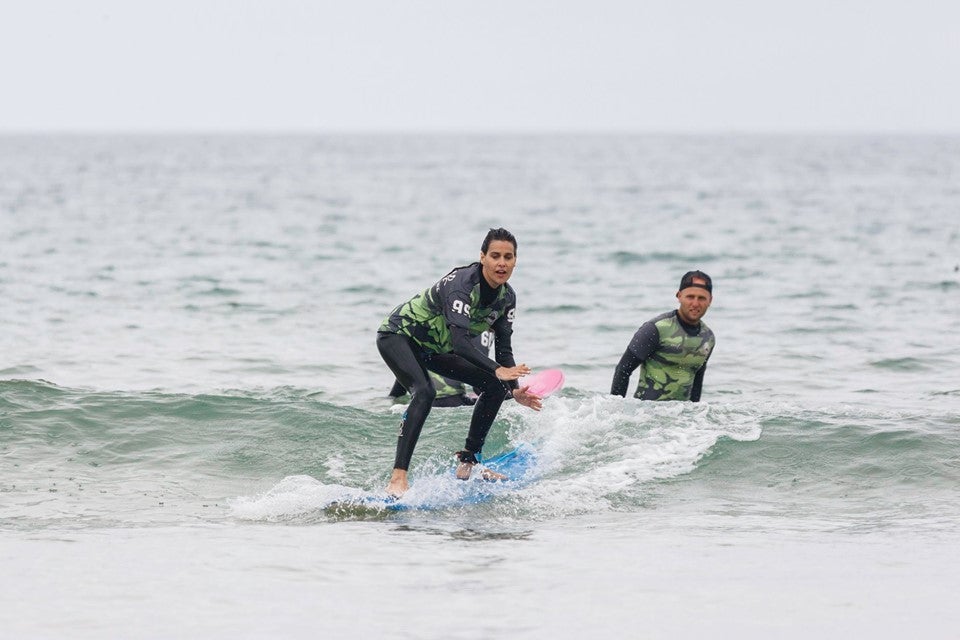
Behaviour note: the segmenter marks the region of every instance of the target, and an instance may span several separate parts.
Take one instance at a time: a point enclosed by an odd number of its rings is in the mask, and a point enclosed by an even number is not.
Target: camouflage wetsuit
[[[625,396],[632,372],[641,365],[640,377],[634,397],[646,400],[690,400],[696,402],[700,400],[703,379],[706,365],[715,344],[715,335],[702,321],[697,325],[690,325],[682,321],[675,310],[660,315],[645,323],[637,330],[616,368],[611,389],[612,394]]]
[[[515,292],[507,283],[493,289],[482,276],[480,263],[473,264],[453,270],[433,286],[395,308],[379,329],[377,343],[381,355],[401,385],[411,392],[411,401],[402,417],[394,469],[407,469],[422,427],[436,394],[428,372],[464,382],[478,389],[480,394],[474,408],[465,448],[469,452],[478,453],[503,401],[518,383],[501,381],[493,374],[498,367],[515,367],[511,346],[512,325],[516,302]],[[495,337],[495,360],[476,347],[472,338],[491,328]]]

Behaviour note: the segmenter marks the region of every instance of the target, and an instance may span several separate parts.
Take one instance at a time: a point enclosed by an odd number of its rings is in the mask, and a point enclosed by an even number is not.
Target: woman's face
[[[512,242],[501,240],[494,240],[489,243],[486,253],[481,252],[480,261],[482,268],[482,273],[488,284],[495,288],[507,282],[511,276],[516,264],[516,254]]]

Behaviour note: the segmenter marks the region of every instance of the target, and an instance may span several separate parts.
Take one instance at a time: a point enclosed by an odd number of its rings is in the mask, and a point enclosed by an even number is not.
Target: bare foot
[[[474,463],[466,462],[460,462],[457,467],[456,472],[456,477],[461,480],[468,480],[471,476]],[[481,478],[486,481],[494,481],[507,480],[508,476],[489,469],[485,468],[481,472]]]
[[[462,480],[469,480],[472,472],[472,469],[475,465],[475,463],[467,462],[460,462],[457,467],[455,474],[457,479]]]
[[[389,495],[395,497],[401,497],[409,488],[406,470],[398,469],[394,469],[387,487],[386,492]]]
[[[507,480],[508,476],[494,471],[490,469],[483,469],[481,475],[482,479],[486,481],[498,481]]]
[[[469,480],[473,468],[478,462],[476,455],[472,452],[465,450],[455,452],[454,456],[458,463],[455,473],[456,478],[460,480]]]

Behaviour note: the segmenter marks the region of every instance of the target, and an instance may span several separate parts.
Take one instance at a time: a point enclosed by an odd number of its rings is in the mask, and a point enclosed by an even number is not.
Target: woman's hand
[[[514,380],[531,373],[531,369],[526,364],[520,364],[513,367],[499,367],[495,370],[495,374],[498,379],[507,381]]]
[[[528,407],[536,411],[540,411],[542,406],[542,401],[541,397],[529,392],[529,385],[528,385],[512,391],[513,397],[518,403]]]

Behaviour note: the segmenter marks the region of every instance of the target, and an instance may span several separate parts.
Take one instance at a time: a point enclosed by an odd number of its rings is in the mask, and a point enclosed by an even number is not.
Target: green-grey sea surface
[[[510,638],[572,637],[953,637],[960,625],[952,600],[960,585],[960,221],[960,138],[888,136],[10,136],[0,138],[0,554],[7,577],[0,587],[0,627],[12,637],[61,638],[273,637]],[[471,505],[449,501],[451,456],[463,443],[471,409],[436,409],[427,422],[414,458],[408,510],[386,511],[331,502],[384,489],[402,409],[385,398],[393,380],[373,345],[377,326],[392,307],[478,255],[487,228],[509,227],[519,239],[514,354],[535,369],[562,367],[568,383],[538,414],[508,402],[490,431],[487,456],[525,443],[537,452],[531,480]],[[673,306],[681,273],[697,267],[714,276],[714,302],[705,319],[718,336],[700,403],[647,403],[608,395],[614,366],[640,323]]]

